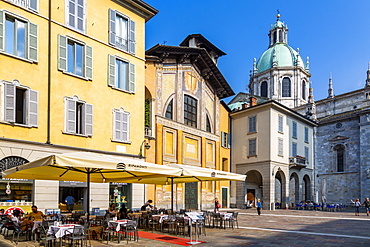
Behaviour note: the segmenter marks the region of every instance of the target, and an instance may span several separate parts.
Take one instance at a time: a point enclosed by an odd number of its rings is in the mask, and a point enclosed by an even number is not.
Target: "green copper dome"
[[[275,61],[276,63],[276,67],[298,66],[304,68],[304,63],[301,57],[299,56],[297,57],[298,53],[295,50],[285,43],[277,43],[272,46],[266,51],[265,51],[259,59],[257,63],[258,74],[259,73],[265,71],[273,67],[274,59],[274,52],[276,55]],[[298,58],[298,63],[297,65],[297,60]]]

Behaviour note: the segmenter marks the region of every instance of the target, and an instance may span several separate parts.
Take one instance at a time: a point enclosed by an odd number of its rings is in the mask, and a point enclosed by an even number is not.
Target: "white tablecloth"
[[[116,230],[117,232],[120,231],[121,226],[125,226],[130,220],[112,220],[114,221],[109,221],[108,223],[108,227],[116,227]]]
[[[48,234],[54,234],[56,238],[60,238],[64,236],[65,235],[69,234],[73,232],[74,226],[75,226],[81,229],[81,233],[83,233],[84,230],[82,225],[68,224],[69,225],[54,226],[50,226],[48,232]]]
[[[168,215],[166,214],[161,214],[157,215],[153,215],[151,216],[155,219],[158,219],[158,222],[161,223],[165,220],[169,219],[168,218]]]

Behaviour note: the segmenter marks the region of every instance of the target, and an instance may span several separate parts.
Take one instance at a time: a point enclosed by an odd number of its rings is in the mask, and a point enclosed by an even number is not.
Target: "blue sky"
[[[289,26],[288,43],[294,49],[300,48],[302,58],[310,57],[310,71],[315,100],[326,98],[330,73],[332,72],[334,93],[336,95],[365,87],[366,73],[370,59],[370,0],[355,0],[351,1],[337,0],[294,0],[275,1],[265,0],[255,1],[243,0],[143,0],[160,11],[146,25],[146,50],[157,44],[179,45],[184,38],[190,34],[200,33],[216,46],[227,54],[219,59],[219,68],[235,93],[246,92],[246,86],[249,81],[249,72],[253,65],[253,58],[259,58],[268,47],[268,34],[270,27],[276,20],[277,8],[281,14],[281,20]],[[225,100],[227,103],[231,98]]]

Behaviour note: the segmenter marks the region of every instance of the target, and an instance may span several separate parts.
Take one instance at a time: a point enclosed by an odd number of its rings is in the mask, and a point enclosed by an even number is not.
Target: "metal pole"
[[[87,171],[87,194],[86,199],[87,197],[87,204],[86,202],[87,208],[87,222],[89,222],[89,218],[90,204],[90,168],[88,168]]]
[[[171,210],[173,215],[173,203],[174,199],[173,196],[174,198],[173,187],[173,179],[175,178],[171,177]]]

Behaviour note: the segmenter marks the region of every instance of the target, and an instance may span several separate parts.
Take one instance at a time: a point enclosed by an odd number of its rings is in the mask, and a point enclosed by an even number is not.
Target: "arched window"
[[[165,113],[165,118],[170,119],[172,120],[173,118],[173,98],[168,105]]]
[[[344,157],[345,147],[343,145],[339,144],[334,147],[334,150],[336,154],[336,158],[337,172],[343,172],[344,170]]]
[[[268,86],[266,81],[263,81],[261,84],[261,96],[264,97],[268,97],[267,90]]]
[[[284,77],[282,81],[282,97],[291,97],[291,82],[289,78],[288,77]]]
[[[208,132],[212,132],[212,130],[210,120],[207,114],[206,116],[206,131]]]
[[[302,97],[305,101],[306,99],[306,83],[303,79],[302,84]]]
[[[191,96],[185,95],[184,98],[184,124],[197,128],[197,100]]]

